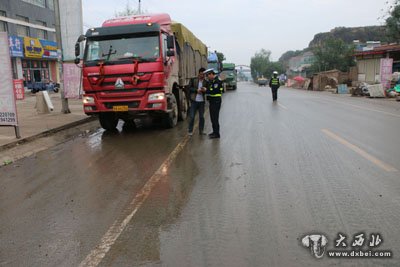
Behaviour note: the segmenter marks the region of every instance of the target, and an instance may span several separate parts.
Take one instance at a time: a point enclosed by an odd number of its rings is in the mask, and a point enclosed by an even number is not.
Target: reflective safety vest
[[[277,78],[272,77],[271,80],[271,85],[275,86],[279,85],[279,79]]]
[[[222,97],[222,95],[223,91],[224,91],[222,82],[217,78],[210,83],[209,84],[206,94],[210,97]]]

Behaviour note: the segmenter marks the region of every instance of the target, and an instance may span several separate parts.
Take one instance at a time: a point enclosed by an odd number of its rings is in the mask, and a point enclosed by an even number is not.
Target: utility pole
[[[139,0],[138,9],[138,13],[141,14],[141,0]]]
[[[61,30],[60,11],[59,6],[60,8],[59,1],[60,0],[54,0],[55,18],[56,39],[59,52],[60,50],[61,52],[61,60],[60,58],[58,59],[60,79],[60,91],[62,107],[61,112],[65,114],[71,113],[68,103],[68,99],[65,98],[64,90],[63,69],[63,54],[62,43]]]

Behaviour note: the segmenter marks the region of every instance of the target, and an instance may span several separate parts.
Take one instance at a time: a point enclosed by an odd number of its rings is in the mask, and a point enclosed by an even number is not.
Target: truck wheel
[[[176,126],[178,121],[178,107],[175,96],[172,93],[170,98],[168,98],[168,104],[167,102],[168,108],[168,113],[164,119],[164,124],[166,128],[172,128]]]
[[[106,112],[104,113],[100,113],[99,116],[99,120],[101,127],[105,129],[106,130],[112,131],[115,130],[118,123],[118,119],[113,112]]]
[[[186,97],[186,93],[184,92],[182,92],[182,99],[179,99],[182,101],[180,101],[178,117],[179,120],[182,121],[186,120],[188,112],[188,102]]]
[[[123,128],[127,130],[135,130],[137,127],[135,122],[132,118],[132,120],[124,120],[124,123]]]
[[[233,90],[236,90],[237,89],[237,85],[234,85],[233,88]]]

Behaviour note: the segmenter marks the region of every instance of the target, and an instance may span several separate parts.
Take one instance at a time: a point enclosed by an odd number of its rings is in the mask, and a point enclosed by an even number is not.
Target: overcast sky
[[[206,0],[200,1],[196,0],[142,0],[142,9],[152,13],[168,13],[173,20],[180,22],[186,26],[212,50],[220,51],[224,53],[228,61],[238,64],[250,64],[250,58],[262,48],[272,51],[272,60],[278,60],[283,53],[289,50],[298,50],[307,47],[315,34],[328,31],[339,26],[351,27],[360,26],[381,25],[385,22],[381,18],[386,12],[388,0],[246,0]],[[114,16],[117,11],[122,11],[126,6],[128,0],[83,0],[83,20],[86,27],[99,27],[103,21]],[[131,8],[137,8],[138,0],[129,0]]]

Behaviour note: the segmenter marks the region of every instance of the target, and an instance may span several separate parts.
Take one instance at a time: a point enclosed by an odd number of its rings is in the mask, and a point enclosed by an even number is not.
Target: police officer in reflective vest
[[[276,101],[278,97],[277,98],[278,90],[280,86],[279,78],[276,76],[278,76],[278,72],[276,71],[274,71],[272,76],[269,82],[269,86],[271,87],[273,101]]]
[[[214,69],[209,69],[204,72],[208,80],[208,86],[206,92],[207,98],[209,101],[209,107],[210,117],[212,124],[213,132],[209,134],[209,138],[220,138],[219,114],[221,106],[222,100],[222,94],[224,91],[223,84],[216,75]]]

